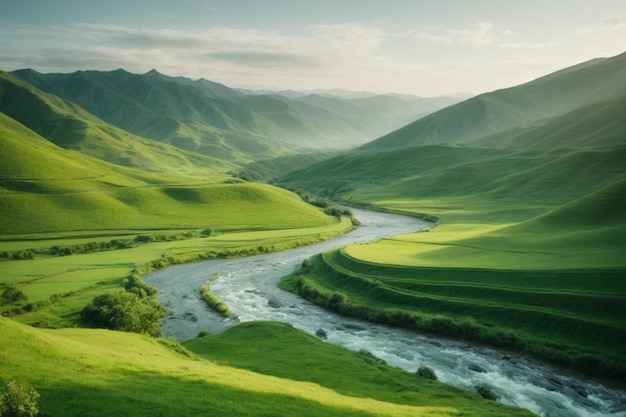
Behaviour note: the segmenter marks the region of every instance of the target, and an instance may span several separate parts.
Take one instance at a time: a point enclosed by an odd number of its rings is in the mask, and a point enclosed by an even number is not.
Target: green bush
[[[90,305],[86,306],[81,313],[82,319],[86,321],[108,329],[147,334],[156,337],[161,336],[160,323],[162,318],[166,316],[166,310],[154,299],[150,297],[141,296],[136,293],[122,290],[118,290],[113,292],[95,297]]]
[[[23,291],[19,290],[16,286],[10,285],[12,286],[9,286],[5,289],[0,297],[5,300],[11,302],[23,301],[27,300],[27,296],[25,295]]]
[[[37,402],[39,395],[37,391],[33,388],[28,388],[13,381],[9,381],[0,391],[0,417],[31,417],[36,415],[39,411]]]

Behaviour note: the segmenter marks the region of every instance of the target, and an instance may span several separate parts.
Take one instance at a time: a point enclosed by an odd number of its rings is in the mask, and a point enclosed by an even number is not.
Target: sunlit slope
[[[56,146],[0,112],[0,155],[3,162],[0,166],[0,213],[0,235],[83,230],[98,230],[134,228],[216,227],[227,228],[281,228],[329,225],[333,220],[318,209],[305,203],[295,194],[265,184],[213,184],[190,178],[150,174],[114,165]]]
[[[483,94],[434,113],[361,147],[364,150],[379,150],[431,144],[452,143],[465,143],[492,134],[519,127],[528,127],[539,120],[559,116],[585,105],[601,101],[617,99],[626,95],[626,53],[612,58],[597,59],[568,68],[519,86]]]
[[[602,146],[609,146],[626,143],[626,119],[623,112],[626,107],[626,95],[621,98],[593,103],[576,109],[561,116],[537,122],[536,126],[524,129],[518,128],[489,136],[473,141],[471,146],[507,148],[519,149],[538,148],[579,147],[586,148]]]
[[[0,357],[3,364],[3,378],[34,386],[41,396],[38,401],[41,411],[47,415],[82,416],[86,415],[113,416],[123,415],[144,416],[162,415],[169,416],[214,414],[245,416],[278,414],[288,416],[368,416],[440,416],[457,415],[461,411],[454,402],[449,406],[411,406],[346,395],[313,383],[294,381],[237,369],[198,358],[169,341],[151,339],[134,334],[82,329],[44,330],[28,327],[0,317],[1,342]],[[485,410],[510,411],[511,415],[530,415],[521,411],[487,404]],[[479,412],[467,415],[486,415]]]
[[[296,195],[268,185],[243,183],[239,184],[214,184],[187,186],[181,185],[164,186],[150,185],[133,187],[83,190],[51,193],[41,192],[5,192],[0,203],[0,209],[3,214],[0,224],[0,234],[14,234],[92,230],[187,228],[248,229],[295,228],[326,225],[335,221],[333,217],[324,215],[321,210],[305,203]]]
[[[352,152],[326,160],[300,170],[294,170],[278,178],[277,182],[283,182],[350,200],[371,202],[397,199],[420,200],[445,197],[484,199],[526,203],[510,208],[521,209],[537,206],[551,207],[572,201],[622,178],[625,174],[623,163],[626,153],[625,145],[584,149],[536,149],[521,151],[499,149],[433,145],[382,152]]]
[[[207,173],[227,170],[232,166],[217,159],[189,152],[175,147],[139,137],[107,124],[73,103],[63,100],[58,97],[41,91],[4,72],[0,72],[0,111],[19,122],[60,147],[79,151],[84,154],[120,165],[135,167],[143,170],[180,173],[198,173],[201,169]]]

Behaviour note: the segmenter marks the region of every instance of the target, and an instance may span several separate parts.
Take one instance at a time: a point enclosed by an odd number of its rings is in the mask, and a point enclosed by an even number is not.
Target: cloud
[[[581,33],[585,35],[591,34],[599,32],[603,32],[608,33],[626,29],[626,14],[614,14],[610,16],[607,16],[599,22],[596,23],[582,30]]]
[[[500,37],[512,35],[510,30],[497,28],[492,22],[479,22],[472,28],[454,28],[434,27],[408,32],[404,35],[417,39],[426,41],[435,44],[446,44],[444,45],[458,44],[469,45],[475,47],[483,47],[496,43]]]
[[[510,49],[538,49],[555,47],[560,45],[563,43],[560,41],[548,41],[546,42],[518,42],[502,43],[498,45],[499,48]]]
[[[321,62],[314,57],[293,53],[262,52],[256,51],[234,51],[232,52],[212,52],[205,55],[209,58],[223,61],[238,65],[247,66],[257,68],[261,67],[270,68],[299,67],[303,66],[310,67],[315,67],[322,66]]]

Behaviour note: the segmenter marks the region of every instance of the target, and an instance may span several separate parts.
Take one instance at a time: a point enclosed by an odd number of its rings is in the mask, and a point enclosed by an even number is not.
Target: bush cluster
[[[4,251],[0,252],[0,259],[9,260],[30,260],[34,259],[36,254],[41,252],[39,250],[33,249],[26,249],[28,250],[12,251],[14,252]]]
[[[160,322],[166,315],[166,310],[152,297],[138,295],[137,293],[121,289],[95,297],[92,302],[81,311],[81,319],[107,329],[146,334],[155,337],[161,336]]]
[[[0,389],[0,417],[31,417],[37,415],[39,411],[38,404],[39,393],[33,388],[26,387],[14,381],[9,381],[5,386]]]
[[[167,313],[164,307],[156,301],[157,289],[144,283],[138,274],[134,272],[124,282],[124,289],[120,289],[107,294],[96,296],[91,303],[81,311],[81,318],[85,321],[107,329],[146,334],[156,337],[161,336],[160,323]]]

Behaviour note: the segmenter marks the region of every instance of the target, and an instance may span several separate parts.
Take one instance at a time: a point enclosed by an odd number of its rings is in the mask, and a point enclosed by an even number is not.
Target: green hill
[[[46,139],[63,148],[75,150],[90,156],[124,166],[129,166],[149,171],[172,172],[196,172],[200,169],[204,169],[206,173],[226,170],[232,166],[220,160],[189,152],[175,147],[139,137],[105,123],[75,104],[39,90],[4,72],[0,72],[0,111],[24,125]]]
[[[623,110],[626,106],[626,95],[617,99],[597,102],[583,106],[563,115],[538,122],[534,126],[527,128],[517,128],[478,139],[471,142],[471,146],[491,147],[521,149],[536,148],[583,147],[611,146],[626,143],[626,120],[623,116]]]
[[[0,156],[3,162],[0,168],[0,210],[3,214],[0,219],[0,235],[87,230],[137,229],[204,227],[245,228],[301,227],[326,225],[332,223],[332,218],[323,214],[319,209],[305,203],[296,195],[268,185],[247,183],[235,184],[221,184],[213,182],[225,176],[203,177],[178,176],[145,172],[104,162],[74,151],[60,148],[4,114],[0,113]]]
[[[285,344],[295,340],[313,347],[309,355],[327,365],[334,364],[336,368],[321,368],[315,373],[322,381],[304,379],[299,381],[284,377],[269,376],[275,373],[269,363],[264,367],[267,374],[245,370],[245,365],[226,366],[220,361],[205,360],[173,342],[162,339],[151,339],[140,335],[102,330],[74,329],[50,330],[36,329],[0,317],[0,360],[3,364],[2,381],[13,380],[36,389],[40,396],[38,403],[42,415],[84,416],[88,415],[111,416],[127,415],[140,416],[220,415],[231,416],[281,415],[286,416],[448,416],[462,414],[470,416],[532,415],[527,411],[499,405],[492,401],[483,400],[478,396],[405,374],[391,368],[366,363],[362,358],[341,348],[327,346],[281,325],[253,324],[236,332],[253,334],[263,343]],[[361,383],[359,387],[353,387],[353,379],[337,378],[335,370],[348,366],[337,357],[347,359],[352,364],[350,370],[384,377],[388,380],[373,393],[374,384]],[[422,398],[433,395],[435,404],[430,404]],[[366,398],[361,394],[371,392],[378,399]],[[226,335],[222,338],[226,344],[231,337]],[[397,391],[401,380],[403,392]],[[334,350],[336,358],[327,353]],[[324,352],[316,356],[317,348]],[[359,362],[361,370],[353,368]],[[395,375],[399,380],[391,380]]]
[[[519,86],[483,94],[439,111],[416,121],[398,130],[362,146],[362,150],[380,150],[431,144],[452,143],[464,143],[489,135],[519,127],[528,127],[541,120],[562,115],[578,108],[592,103],[620,98],[626,95],[626,53],[611,58],[594,60],[568,68]]]

